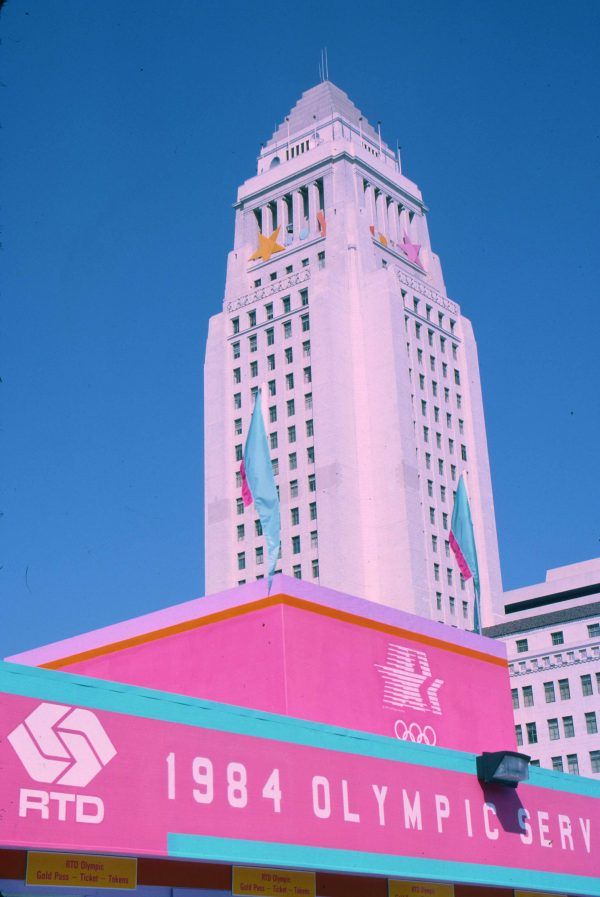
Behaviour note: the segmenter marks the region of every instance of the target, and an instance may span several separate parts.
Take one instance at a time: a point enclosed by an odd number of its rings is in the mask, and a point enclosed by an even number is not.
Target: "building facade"
[[[486,635],[503,640],[507,646],[517,741],[541,767],[588,776],[600,777],[600,736],[597,731],[600,721],[600,558],[548,571],[545,582],[505,593],[506,615],[504,623],[485,629]]]
[[[474,521],[482,583],[483,623],[499,622],[502,605],[501,578],[476,346],[471,325],[446,293],[439,260],[430,247],[424,201],[418,187],[403,174],[399,159],[341,89],[326,81],[307,91],[259,153],[257,173],[239,188],[235,211],[234,247],[229,254],[223,311],[211,318],[205,364],[205,471],[206,591],[210,593],[265,576],[266,552],[254,508],[243,509],[239,467],[255,397],[260,386],[273,467],[280,496],[282,520],[281,571],[462,628],[472,628],[472,590],[461,579],[448,543],[454,491],[461,474],[465,474]]]

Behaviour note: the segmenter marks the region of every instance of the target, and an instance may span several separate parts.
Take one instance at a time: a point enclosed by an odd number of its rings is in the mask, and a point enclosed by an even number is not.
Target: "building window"
[[[252,379],[258,375],[258,362],[253,360],[250,364],[250,375]]]
[[[312,575],[315,579],[319,577],[319,563],[317,559],[313,559],[311,564],[312,568]]]
[[[587,696],[593,694],[592,678],[590,674],[585,674],[581,676],[581,682],[582,692],[583,696]]]
[[[426,417],[427,411],[427,403],[425,400],[421,400],[421,407],[422,415]]]
[[[286,363],[292,363],[293,361],[293,351],[292,347],[287,347],[285,350],[285,357]]]
[[[286,387],[289,391],[290,390],[294,388],[294,377],[293,373],[288,373],[290,374],[286,374]]]
[[[268,321],[273,319],[273,303],[269,303],[265,305],[265,312],[266,320]]]
[[[430,367],[431,371],[435,371],[436,367],[436,360],[434,356],[430,354],[429,362],[430,360]]]
[[[522,726],[520,725],[516,725],[515,730],[517,745],[522,747],[523,743],[523,739]]]
[[[546,704],[547,703],[555,702],[556,698],[555,695],[554,682],[544,682],[544,691]]]
[[[309,503],[309,514],[310,520],[316,520],[317,518],[317,507],[316,502],[313,502]]]
[[[248,327],[252,327],[256,326],[256,312],[255,310],[248,312]]]
[[[451,473],[451,477],[452,481],[455,481],[456,479],[456,467],[455,465],[451,465],[450,468]]]
[[[461,443],[461,459],[466,462],[468,460],[467,455],[467,450],[465,445]]]
[[[237,526],[237,541],[243,541],[245,537],[245,528],[243,524]]]
[[[245,552],[241,552],[237,554],[237,564],[238,570],[242,570],[245,569],[246,565],[245,556]]]
[[[236,488],[241,488],[242,482],[241,473],[238,469],[235,474],[235,480]]]
[[[307,258],[305,258],[301,260],[301,266],[304,267],[308,267],[309,263],[309,259]]]
[[[242,433],[242,420],[237,418],[234,422],[234,434],[237,435],[241,435]]]
[[[440,497],[442,502],[446,502],[446,487],[442,485],[440,487]]]
[[[517,653],[524,653],[528,651],[528,639],[517,639],[516,642],[516,649]]]
[[[512,688],[511,691],[512,703],[513,709],[518,709],[520,705],[519,704],[519,695],[518,688]]]
[[[447,583],[450,587],[453,583],[453,571],[451,568],[447,568]]]
[[[455,613],[455,598],[451,596],[449,598],[449,604],[450,612],[453,616]]]
[[[308,332],[310,329],[310,319],[308,313],[300,316],[301,324],[301,328],[303,332]]]
[[[240,356],[240,343],[238,342],[234,342],[233,344],[232,342],[233,358],[237,360]]]
[[[255,523],[255,534],[258,538],[259,537],[263,535],[262,523],[261,523],[260,519],[256,519],[254,523]]]
[[[293,452],[288,455],[288,459],[289,469],[293,470],[297,469],[297,456],[296,452]]]
[[[319,252],[317,257],[318,261],[318,265],[319,269],[321,269],[325,268],[325,252]]]
[[[436,381],[432,381],[432,393],[434,397],[437,397],[438,393],[438,385]]]
[[[241,381],[241,369],[236,367],[233,371],[233,380],[234,384],[239,384]]]
[[[309,393],[305,394],[305,410],[310,411],[312,411],[313,405],[313,400],[312,393]]]
[[[594,711],[585,713],[586,730],[588,734],[596,734],[598,731],[596,714]]]
[[[270,406],[269,409],[269,422],[273,423],[277,421],[277,410],[276,406]]]
[[[436,606],[437,610],[442,610],[442,595],[440,592],[436,592]]]
[[[523,703],[524,707],[529,707],[534,705],[533,690],[532,686],[523,686]]]
[[[290,416],[294,416],[295,414],[295,399],[291,399],[286,401],[286,405],[287,415]]]
[[[460,394],[456,394],[456,404],[458,409],[460,409],[462,406],[462,397]]]
[[[265,332],[266,334],[266,338],[267,346],[273,345],[275,337],[274,336],[274,328],[268,328]]]
[[[243,499],[241,498],[237,498],[236,501],[236,511],[238,515],[240,515],[244,513],[244,506]]]
[[[561,700],[567,700],[571,697],[570,693],[569,680],[567,679],[558,679],[559,691]]]
[[[256,334],[249,336],[249,351],[254,354],[257,350],[257,336]]]
[[[429,453],[425,453],[426,470],[427,469],[431,469],[431,454]]]
[[[551,642],[553,646],[560,645],[564,644],[564,636],[562,631],[559,631],[551,633]]]
[[[286,314],[290,313],[291,309],[291,298],[288,296],[282,299],[282,309],[284,314]]]
[[[434,407],[434,420],[435,422],[439,422],[440,418],[440,412],[439,407],[435,406]]]
[[[430,524],[435,524],[435,508],[431,507],[429,509]]]
[[[447,376],[448,371],[448,367],[446,363],[444,361],[442,364],[442,373],[444,378],[448,377]]]
[[[445,511],[442,514],[442,526],[444,530],[448,530],[448,515]]]
[[[438,546],[438,538],[436,535],[432,535],[431,539],[432,543],[432,551],[437,554]]]
[[[304,383],[307,384],[312,382],[312,377],[311,366],[307,366],[309,367],[305,367],[303,372],[304,376]]]
[[[231,318],[232,332],[235,334],[239,333],[240,329],[239,321],[239,317]]]
[[[308,447],[307,448],[307,460],[309,464],[310,464],[314,463],[315,457],[315,453],[314,446],[310,446]]]
[[[552,765],[552,770],[557,771],[563,772],[564,770],[563,765],[563,761],[561,756],[556,757],[552,757],[551,759]]]
[[[294,578],[301,579],[301,565],[293,565],[292,570]]]
[[[235,446],[235,457],[236,461],[241,461],[243,457],[243,451],[242,446],[243,445],[239,444]]]
[[[307,306],[308,304],[308,289],[304,289],[300,291],[301,305],[303,306]]]
[[[440,578],[440,567],[438,563],[434,563],[433,567],[434,569],[434,580],[439,582]]]
[[[269,437],[270,443],[270,448],[275,450],[278,446],[278,436],[277,432],[272,432]]]
[[[291,521],[291,525],[298,525],[300,521],[300,515],[298,506],[290,509]]]
[[[423,374],[419,374],[419,385],[421,390],[425,390],[425,377]]]
[[[298,496],[298,482],[297,480],[293,480],[291,481],[290,482],[290,498],[294,498]]]
[[[288,442],[293,444],[296,440],[296,430],[295,426],[290,426],[287,431],[288,433]]]
[[[433,481],[431,480],[427,480],[427,486],[428,496],[433,497]]]
[[[233,399],[234,409],[240,409],[241,407],[241,393],[238,393],[234,394]]]
[[[264,562],[264,548],[260,546],[255,548],[255,561],[257,565],[262,565]]]
[[[576,753],[571,755],[567,755],[567,762],[568,772],[571,774],[578,775],[579,773],[578,758]]]
[[[419,364],[423,364],[423,354],[422,349],[418,348],[417,351],[417,359]]]
[[[548,719],[549,740],[558,740],[560,737],[558,718]]]
[[[535,722],[529,722],[531,723],[526,723],[526,727],[528,743],[532,744],[537,742],[537,727]]]
[[[301,544],[300,537],[301,536],[297,535],[292,537],[292,554],[299,554],[301,550]]]
[[[310,541],[311,549],[316,550],[318,547],[318,536],[317,531],[311,531],[310,536]]]
[[[427,426],[423,426],[423,434],[424,442],[428,443],[429,439],[429,429]]]
[[[271,396],[275,396],[276,394],[276,380],[272,380],[268,382],[268,387],[269,395]]]
[[[462,602],[463,618],[466,620],[468,617],[468,602],[464,600]]]
[[[275,356],[276,355],[272,354],[267,356],[267,369],[270,370],[274,370],[275,368]]]
[[[562,718],[564,731],[564,736],[567,738],[574,737],[575,735],[574,724],[572,716],[566,716]]]
[[[285,321],[283,324],[283,330],[284,338],[290,338],[292,334],[292,322],[290,321]]]
[[[460,385],[460,374],[458,370],[454,368],[454,381],[456,385]]]
[[[590,752],[590,758],[591,772],[596,773],[600,772],[600,750],[594,750]]]
[[[600,637],[600,623],[587,624],[588,638],[596,638]]]
[[[316,478],[315,474],[309,474],[308,479],[308,488],[309,492],[315,492],[316,490]]]
[[[307,340],[302,343],[303,356],[306,357],[310,357],[311,353],[310,342],[310,340]]]

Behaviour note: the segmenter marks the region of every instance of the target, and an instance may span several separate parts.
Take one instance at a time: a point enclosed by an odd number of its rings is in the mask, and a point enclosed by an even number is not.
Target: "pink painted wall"
[[[381,631],[376,622],[362,616],[350,623],[330,615],[281,604],[237,616],[181,633],[62,667],[69,672],[290,715],[325,723],[462,750],[477,751],[516,747],[507,666],[499,664],[497,654],[484,654],[490,643],[483,639],[462,634],[459,641],[453,640],[453,630],[433,624],[415,626],[414,617],[387,610],[389,618],[405,629],[412,624],[414,638],[408,631],[404,637]],[[422,642],[432,640],[434,631],[438,637],[435,645]],[[364,614],[367,602],[357,602]],[[341,608],[329,607],[334,614]]]

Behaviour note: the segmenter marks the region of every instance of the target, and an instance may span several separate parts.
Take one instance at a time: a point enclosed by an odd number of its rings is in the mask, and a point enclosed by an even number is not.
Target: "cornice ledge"
[[[263,287],[258,288],[250,292],[225,303],[225,311],[231,312],[263,300],[300,284],[305,283],[310,280],[311,274],[310,269],[308,268],[298,272],[294,273],[280,280],[274,281]]]
[[[394,266],[393,270],[399,282],[414,291],[419,293],[424,297],[436,303],[446,310],[454,314],[459,314],[459,309],[457,305],[437,291],[436,289],[425,284],[420,280],[408,274],[400,269],[399,266]]]

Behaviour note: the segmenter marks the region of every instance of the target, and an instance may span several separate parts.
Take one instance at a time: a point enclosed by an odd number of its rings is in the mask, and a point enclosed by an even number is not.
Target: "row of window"
[[[287,390],[293,390],[295,387],[295,381],[294,372],[289,372],[285,377],[285,385]],[[312,382],[312,367],[309,365],[303,369],[303,381],[306,385]],[[269,380],[267,385],[268,387],[268,396],[274,396],[277,394],[277,380]],[[233,371],[233,377],[234,385],[241,384],[241,369],[236,367]],[[258,377],[258,362],[251,362],[251,377]],[[257,393],[255,391],[252,395],[255,397]]]
[[[290,498],[297,498],[299,493],[299,487],[298,480],[292,480],[289,484]],[[308,492],[316,492],[316,474],[309,474],[307,479],[308,483]],[[236,498],[236,511],[238,515],[243,515],[245,512],[245,508],[242,497]],[[309,506],[310,515],[310,519],[316,519],[316,502],[311,502]],[[278,495],[279,493],[279,486],[277,486]]]
[[[449,429],[453,429],[453,420],[452,413],[446,411],[445,416],[446,427]],[[439,423],[440,421],[440,409],[437,405],[433,407],[434,415],[434,422]],[[421,410],[422,416],[427,416],[427,400],[421,400]],[[460,435],[464,433],[464,421],[459,418],[458,421],[458,427]]]
[[[561,700],[569,700],[571,697],[571,690],[570,683],[568,678],[558,679],[558,693]],[[545,703],[551,703],[556,701],[556,690],[554,681],[543,682]],[[580,676],[581,690],[583,696],[591,695],[593,691],[592,678],[591,674],[584,674]],[[522,686],[522,698],[524,707],[534,706],[534,694],[532,685]],[[516,710],[520,706],[519,699],[519,692],[518,688],[511,689],[513,705]],[[597,687],[600,693],[600,672],[596,673]]]
[[[437,358],[433,355],[429,355],[429,367],[432,372],[437,371]],[[417,347],[417,362],[423,367],[423,350]],[[461,384],[460,373],[458,369],[454,369],[454,382],[457,386]],[[446,362],[442,362],[441,368],[443,377],[448,378],[448,365]],[[409,341],[406,344],[408,354],[410,354],[411,345]]]
[[[263,305],[264,317],[264,321],[272,321],[275,317],[276,312],[274,302],[270,302]],[[280,300],[281,304],[281,309],[280,314],[284,315],[289,314],[292,310],[292,302],[291,295],[287,295]],[[258,309],[251,309],[247,314],[247,325],[245,329],[251,329],[257,326],[258,320],[257,321]],[[230,319],[231,322],[232,334],[236,335],[242,332],[240,317],[236,316]],[[308,289],[301,289],[299,293],[301,307],[308,305]]]
[[[319,577],[319,562],[318,558],[313,558],[310,563],[312,578],[317,580]],[[298,579],[302,579],[302,564],[296,564],[292,566],[292,575]],[[246,583],[246,579],[238,579],[238,585],[242,585]],[[264,579],[264,574],[260,574],[256,576],[256,580]],[[281,569],[276,569],[275,574],[281,573]]]
[[[453,569],[448,567],[446,570],[446,579],[448,586],[453,586],[454,582],[454,573]],[[440,563],[433,563],[434,575],[434,580],[438,582],[440,581]],[[461,590],[465,590],[465,581],[461,574],[460,579]]]
[[[232,348],[233,358],[235,361],[241,357],[241,345],[239,341],[236,341],[231,344]],[[294,359],[292,346],[287,346],[284,351],[285,362],[288,364],[292,363]],[[250,353],[257,352],[257,335],[251,335],[248,339]],[[276,366],[276,357],[274,353],[267,356],[267,370],[275,370]],[[305,340],[302,344],[302,353],[303,357],[310,357],[310,340]]]
[[[413,310],[415,314],[421,315],[421,300],[416,297],[413,297]],[[428,304],[425,304],[425,317],[427,321],[432,321],[432,306]],[[437,311],[438,325],[441,329],[445,327],[445,315],[441,312]],[[450,331],[453,335],[455,333],[456,321],[449,317],[449,325]],[[406,291],[402,290],[402,296],[405,306],[408,306]]]
[[[564,644],[564,635],[563,631],[555,631],[550,633],[552,647]],[[595,638],[600,637],[600,623],[597,622],[587,625],[588,638]],[[527,638],[516,639],[516,649],[517,653],[524,653],[529,650]]]
[[[468,459],[466,445],[461,443],[460,446],[460,456],[462,460],[466,462]],[[427,426],[423,426],[423,439],[425,443],[429,443],[430,439],[430,428]],[[452,438],[448,438],[448,450],[449,454],[453,455],[455,451],[455,440]],[[442,448],[442,434],[436,431],[435,435],[436,443],[436,447],[441,450]]]
[[[321,268],[325,267],[325,251],[319,252],[317,257],[319,266]],[[276,270],[269,273],[269,281],[274,283],[278,278],[278,274]],[[305,268],[309,266],[311,260],[307,257],[302,259],[301,260],[301,267]],[[258,288],[262,286],[262,278],[256,278],[253,283],[253,288]],[[285,276],[289,275],[293,273],[293,266],[291,264],[285,267]],[[264,309],[268,311],[268,303]]]
[[[585,730],[587,734],[597,734],[598,730],[596,712],[591,711],[584,714],[585,726]],[[573,715],[569,715],[561,718],[563,729],[563,738],[569,738],[575,737],[575,727]],[[549,740],[559,740],[561,737],[560,724],[559,718],[551,718],[547,720]],[[529,722],[525,724],[528,743],[537,743],[538,739],[537,722]],[[523,744],[523,732],[521,724],[517,724],[515,728],[518,746]]]
[[[301,553],[301,535],[295,535],[291,537],[291,551],[293,555]],[[261,566],[264,562],[264,550],[263,546],[257,546],[254,550],[256,564]],[[246,551],[242,551],[237,554],[237,562],[238,570],[246,569]],[[312,550],[318,550],[318,540],[317,531],[310,532],[310,546]],[[238,531],[239,534],[239,526]]]
[[[450,614],[455,615],[456,611],[456,600],[454,596],[449,596],[449,608]],[[469,606],[468,601],[462,599],[462,616],[465,621],[468,617]],[[442,610],[442,593],[436,591],[436,606],[437,610]],[[461,575],[461,587],[464,588],[464,581]]]
[[[422,340],[422,332],[423,328],[421,323],[417,321],[414,322],[415,335],[418,340]],[[431,348],[435,346],[435,333],[430,327],[427,331],[428,344]],[[440,348],[442,354],[446,354],[446,345],[447,339],[443,336],[439,336]],[[452,341],[451,345],[452,351],[452,357],[455,361],[458,357],[458,345]],[[407,315],[405,315],[405,331],[408,332],[409,328],[409,319]]]
[[[566,771],[571,774],[579,775],[579,763],[577,754],[566,755],[567,767]],[[589,751],[591,772],[596,773],[600,772],[600,750]],[[565,771],[563,756],[552,756],[551,761],[553,770],[563,772]]]
[[[425,391],[428,382],[425,373],[419,373],[418,377],[419,389]],[[436,399],[440,394],[438,381],[434,380],[430,380],[431,385],[432,395]],[[446,405],[450,402],[451,395],[450,388],[444,385],[443,390],[443,395]],[[456,407],[460,410],[462,407],[462,396],[460,393],[456,393]],[[413,373],[412,368],[409,368],[409,378],[412,383],[413,377]],[[460,432],[464,432],[460,428],[460,421],[459,423],[459,428]],[[412,397],[414,400],[414,395]]]
[[[296,399],[290,399],[286,401],[286,410],[288,416],[294,416],[296,412]],[[313,405],[312,392],[304,394],[304,407],[306,411],[312,411]],[[276,405],[269,406],[269,423],[275,423],[278,419],[278,414]],[[234,410],[239,410],[242,406],[242,393],[234,393],[233,400]],[[241,419],[234,420],[234,431],[237,436],[241,432]],[[258,387],[253,387],[251,391],[251,399],[253,404],[256,398]],[[237,427],[239,421],[240,423],[240,429],[238,434]]]

